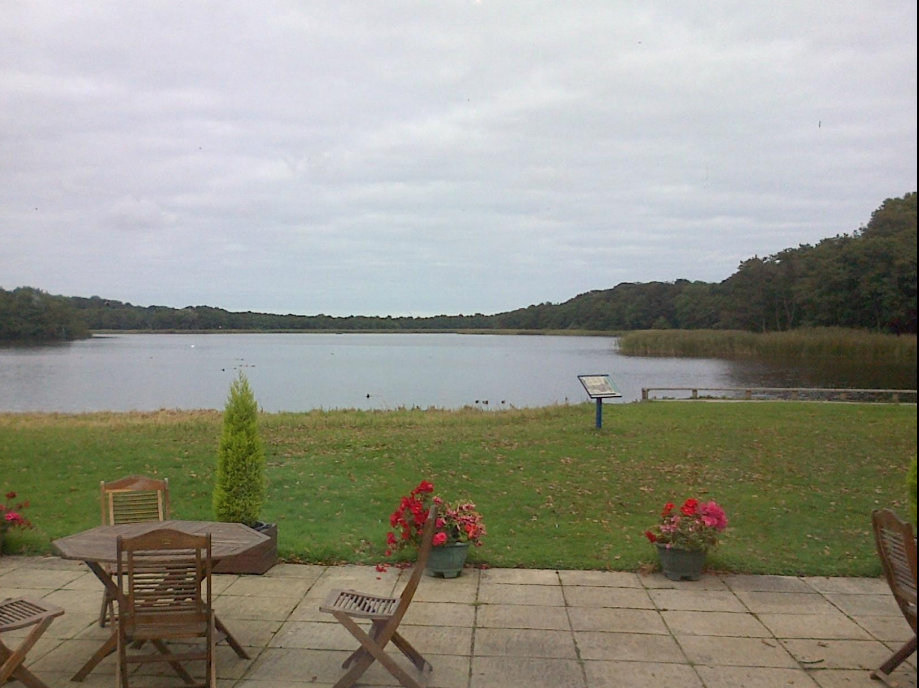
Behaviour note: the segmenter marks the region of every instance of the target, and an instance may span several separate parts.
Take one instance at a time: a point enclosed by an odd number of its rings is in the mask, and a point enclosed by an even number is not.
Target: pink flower
[[[447,541],[447,534],[445,533],[441,532],[434,535],[433,541],[433,545],[436,546],[444,545]]]

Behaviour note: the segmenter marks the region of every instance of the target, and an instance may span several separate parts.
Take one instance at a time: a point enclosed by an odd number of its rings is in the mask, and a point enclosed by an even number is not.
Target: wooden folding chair
[[[148,521],[161,521],[169,519],[169,490],[168,479],[155,479],[142,476],[129,476],[119,480],[100,483],[102,525],[113,525],[134,523]],[[98,625],[105,627],[106,619],[114,616],[114,601],[108,590],[104,590]]]
[[[128,664],[166,661],[186,683],[204,688],[216,688],[215,646],[216,642],[215,618],[212,607],[211,534],[193,535],[164,528],[130,538],[119,537],[117,541],[117,577],[119,592],[117,626],[117,685],[128,688]],[[205,638],[205,649],[179,653],[171,652],[164,640],[175,640],[185,642],[195,638]],[[196,683],[183,666],[181,662],[203,660],[206,666],[204,683]],[[159,653],[132,655],[127,654],[128,644],[150,641]]]
[[[351,669],[335,683],[334,688],[351,688],[375,661],[379,661],[405,688],[422,688],[422,684],[403,669],[385,650],[390,640],[406,656],[421,673],[422,678],[426,681],[432,671],[432,667],[421,655],[397,630],[415,594],[431,550],[436,516],[436,506],[432,506],[424,527],[418,558],[409,580],[400,597],[381,597],[350,590],[332,590],[319,610],[331,614],[360,642],[361,646],[345,660],[342,666]],[[356,623],[353,619],[363,619],[372,621],[369,633]]]
[[[51,624],[54,618],[63,614],[64,610],[57,606],[32,597],[20,597],[0,601],[0,635],[4,632],[34,626],[15,650],[11,650],[0,640],[0,687],[10,679],[20,681],[30,688],[49,688],[25,667],[24,661],[27,654]]]
[[[871,678],[879,679],[881,674],[888,675],[912,654],[917,648],[917,549],[915,536],[911,525],[902,521],[890,510],[877,510],[872,513],[873,527],[878,550],[885,576],[897,603],[914,633],[913,638],[907,642],[876,670],[871,672]]]

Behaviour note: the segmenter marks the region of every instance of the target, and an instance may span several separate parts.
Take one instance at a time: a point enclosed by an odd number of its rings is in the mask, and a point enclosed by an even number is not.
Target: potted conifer
[[[224,412],[222,436],[219,443],[217,472],[213,498],[215,516],[219,521],[243,523],[267,535],[270,540],[242,554],[221,560],[213,570],[218,573],[241,573],[262,574],[277,563],[277,524],[268,524],[258,520],[266,496],[265,453],[257,429],[258,409],[254,394],[245,375],[241,371],[238,378],[232,383]]]

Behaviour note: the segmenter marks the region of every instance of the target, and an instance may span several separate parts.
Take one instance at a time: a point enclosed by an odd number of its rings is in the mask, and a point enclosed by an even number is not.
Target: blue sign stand
[[[597,375],[578,375],[578,379],[584,387],[589,397],[596,401],[596,429],[602,429],[602,403],[604,398],[620,398],[621,394],[615,387],[608,375],[602,374]]]

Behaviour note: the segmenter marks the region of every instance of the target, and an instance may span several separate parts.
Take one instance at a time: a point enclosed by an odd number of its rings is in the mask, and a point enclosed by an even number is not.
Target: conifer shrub
[[[257,422],[258,407],[253,392],[245,375],[240,372],[239,377],[231,385],[224,413],[222,434],[219,445],[216,481],[213,498],[215,516],[219,521],[243,523],[253,527],[258,521],[266,491],[265,466],[266,462],[263,445],[258,435]]]

